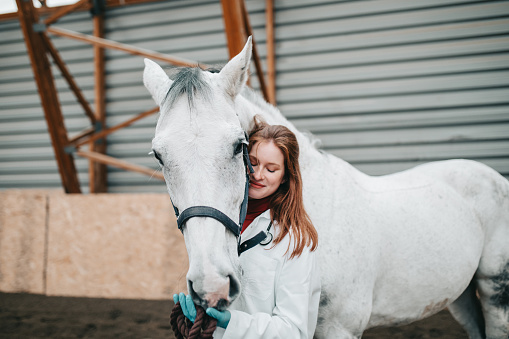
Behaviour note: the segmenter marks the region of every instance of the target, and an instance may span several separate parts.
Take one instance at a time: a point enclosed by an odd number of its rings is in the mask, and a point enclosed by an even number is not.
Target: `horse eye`
[[[159,154],[155,151],[153,151],[154,157],[157,159],[161,166],[164,166],[164,164]]]
[[[236,144],[234,152],[234,155],[236,155],[242,152],[243,150],[243,144],[244,143],[240,142]]]

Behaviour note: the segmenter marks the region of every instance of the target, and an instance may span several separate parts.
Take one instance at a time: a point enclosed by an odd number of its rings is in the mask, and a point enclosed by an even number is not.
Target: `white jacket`
[[[214,338],[232,339],[279,338],[301,339],[313,338],[317,320],[320,291],[320,278],[314,252],[310,252],[306,247],[301,255],[289,260],[294,243],[286,254],[289,242],[288,234],[278,245],[272,248],[273,242],[265,246],[258,245],[241,254],[240,261],[242,269],[241,284],[241,295],[230,305],[231,319],[226,330],[218,327],[214,333]],[[252,238],[261,231],[266,231],[270,221],[270,210],[267,210],[255,219],[242,235],[242,242]],[[275,238],[278,233],[277,224],[272,226],[270,232]]]

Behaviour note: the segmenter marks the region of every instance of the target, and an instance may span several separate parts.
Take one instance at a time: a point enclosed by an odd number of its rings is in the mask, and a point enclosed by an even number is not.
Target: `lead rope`
[[[217,326],[217,320],[207,315],[202,307],[195,305],[197,313],[196,318],[194,323],[185,317],[183,313],[179,302],[173,307],[170,317],[170,323],[174,332],[176,339],[209,339],[213,338],[213,333]]]

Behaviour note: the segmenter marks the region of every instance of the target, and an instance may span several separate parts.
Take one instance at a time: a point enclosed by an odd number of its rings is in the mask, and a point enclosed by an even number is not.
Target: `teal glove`
[[[184,316],[194,323],[197,313],[194,302],[193,301],[191,296],[189,295],[186,296],[184,293],[180,293],[179,295],[175,294],[173,296],[174,302],[176,305],[179,301]]]
[[[218,311],[217,309],[213,308],[207,308],[206,313],[208,315],[213,318],[217,319],[217,326],[226,329],[230,321],[231,317],[231,313],[228,311]]]

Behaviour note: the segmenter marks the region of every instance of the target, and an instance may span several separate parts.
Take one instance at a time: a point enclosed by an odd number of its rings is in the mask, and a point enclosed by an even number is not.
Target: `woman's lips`
[[[254,182],[252,182],[250,183],[253,188],[261,188],[265,187],[264,185]]]

